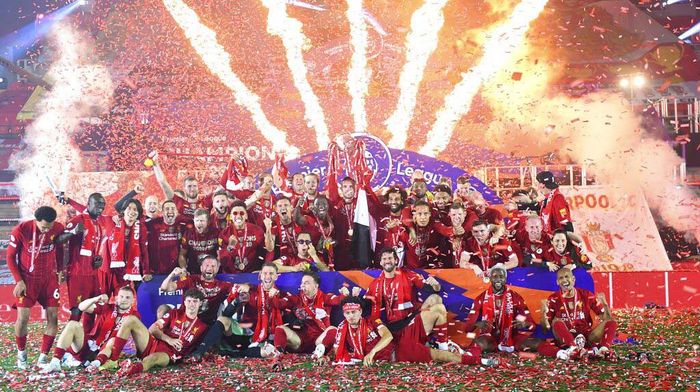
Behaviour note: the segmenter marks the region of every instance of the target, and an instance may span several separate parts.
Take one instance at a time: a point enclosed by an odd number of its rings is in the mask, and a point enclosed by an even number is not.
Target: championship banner
[[[607,272],[626,271],[670,271],[672,268],[650,210],[642,192],[626,193],[606,186],[587,186],[589,187],[561,188],[570,207],[576,233],[583,237],[586,253],[593,262],[593,271]]]
[[[434,276],[442,286],[441,295],[448,312],[450,324],[449,331],[452,340],[460,344],[465,344],[471,339],[464,334],[464,323],[475,300],[490,284],[479,278],[471,270],[459,269],[440,269],[436,270],[415,270],[426,278],[430,275]],[[555,273],[538,268],[514,268],[508,272],[507,284],[523,297],[535,320],[538,324],[541,317],[541,300],[546,298],[554,291],[558,290]],[[157,308],[164,303],[179,306],[182,302],[182,290],[170,293],[162,292],[159,287],[166,276],[156,275],[151,281],[142,283],[138,290],[138,310],[145,325],[149,325],[154,322]],[[320,272],[321,283],[320,290],[326,293],[337,293],[340,288],[345,286],[349,289],[358,286],[362,288],[362,297],[372,281],[380,274],[381,270],[375,270],[332,272]],[[298,293],[302,276],[301,272],[280,274],[276,284],[279,289],[294,294]],[[248,283],[259,285],[258,274],[248,273],[246,274],[220,274],[217,279],[238,283]],[[593,278],[585,270],[578,268],[573,271],[576,278],[576,286],[594,292]],[[342,318],[342,313],[339,307],[334,308],[331,316],[332,322],[336,325]],[[421,291],[418,296],[421,301],[425,299],[425,294]]]

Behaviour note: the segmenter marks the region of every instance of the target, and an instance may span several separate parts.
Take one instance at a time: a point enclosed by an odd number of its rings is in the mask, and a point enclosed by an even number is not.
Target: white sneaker
[[[503,352],[512,353],[516,350],[515,349],[513,346],[507,346],[500,344],[498,346],[498,350]]]
[[[583,349],[585,346],[587,341],[585,336],[581,334],[578,334],[575,338],[574,342],[576,346],[580,349]]]
[[[68,353],[66,353],[63,358],[62,363],[62,365],[68,368],[76,368],[82,365],[82,362],[75,358],[72,354]]]
[[[89,363],[86,367],[86,371],[89,373],[94,373],[98,372],[101,365],[100,361],[96,360],[94,360],[90,362]]]
[[[60,360],[57,358],[52,358],[50,362],[46,365],[43,368],[40,372],[40,373],[45,374],[49,373],[60,372],[62,369]]]
[[[484,366],[491,367],[496,366],[499,364],[499,360],[498,359],[494,357],[489,357],[491,358],[481,358],[480,360],[482,365]]]
[[[322,358],[325,353],[325,346],[322,344],[318,344],[315,349],[312,355],[312,359],[316,360]]]
[[[570,353],[569,349],[562,349],[557,352],[556,358],[560,360],[567,361],[570,359]]]
[[[46,366],[50,361],[50,360],[47,355],[48,354],[41,353],[38,358],[37,361],[37,366],[42,368]]]
[[[20,370],[27,370],[29,365],[28,364],[26,351],[18,351],[17,354],[17,368]]]
[[[449,340],[445,342],[438,343],[438,347],[440,350],[447,351],[461,355],[465,353],[463,349],[456,343],[450,340]]]
[[[273,359],[278,357],[282,354],[275,348],[275,346],[267,343],[262,346],[260,350],[262,359],[263,358],[269,358]]]

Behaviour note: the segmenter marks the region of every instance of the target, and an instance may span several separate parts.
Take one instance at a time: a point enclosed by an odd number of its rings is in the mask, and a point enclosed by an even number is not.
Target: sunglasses
[[[308,245],[312,244],[312,241],[311,240],[307,240],[299,239],[301,240],[297,240],[297,243],[301,245],[305,245],[304,244]]]
[[[233,216],[244,216],[246,212],[244,211],[232,211],[231,214]]]

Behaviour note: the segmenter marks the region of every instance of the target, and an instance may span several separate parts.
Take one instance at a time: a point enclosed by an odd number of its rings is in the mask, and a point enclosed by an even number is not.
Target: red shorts
[[[111,297],[115,296],[120,288],[124,286],[126,282],[123,278],[124,269],[112,269],[114,270],[106,271],[98,270],[97,274],[99,285],[99,289],[100,293],[104,293]]]
[[[396,360],[399,362],[411,362],[426,363],[431,362],[432,358],[430,352],[430,348],[426,346],[428,340],[420,313],[409,324],[397,333],[398,342],[396,346]]]
[[[99,283],[96,275],[90,276],[81,276],[69,276],[67,280],[69,306],[72,308],[78,306],[78,304],[84,300],[94,297],[101,294],[99,290]]]
[[[527,334],[517,333],[512,336],[513,344],[516,349],[522,345],[522,344],[531,336]],[[501,338],[499,335],[485,334],[481,334],[476,338],[485,339],[490,343],[497,346],[501,343]]]
[[[304,328],[301,330],[293,330],[299,337],[301,341],[299,348],[295,350],[290,350],[291,352],[296,353],[305,353],[309,354],[314,352],[316,339],[321,335],[316,333],[316,331],[312,331],[308,328]]]
[[[149,340],[147,346],[144,351],[138,354],[139,359],[143,359],[152,354],[159,352],[167,354],[170,359],[170,363],[173,364],[179,361],[182,357],[181,353],[178,352],[172,347],[165,342],[161,340],[157,339],[150,335]]]
[[[17,299],[15,306],[18,308],[31,308],[38,302],[43,308],[54,307],[58,307],[60,298],[58,281],[56,275],[51,274],[45,277],[23,277],[26,287],[25,295]]]

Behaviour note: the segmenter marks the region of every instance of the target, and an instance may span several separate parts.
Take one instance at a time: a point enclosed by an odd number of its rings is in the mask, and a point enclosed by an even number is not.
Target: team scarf
[[[313,318],[314,321],[323,331],[330,326],[329,316],[326,310],[325,299],[324,293],[318,290],[313,299],[308,299],[304,293],[300,290],[299,296],[301,304],[303,308],[309,317]]]
[[[541,210],[541,215],[543,223],[543,232],[548,233],[552,232],[554,230],[551,226],[551,217],[553,206],[552,201],[555,196],[560,193],[558,187],[550,192],[546,199],[545,198],[544,204]]]
[[[80,252],[81,256],[91,257],[95,248],[95,236],[96,230],[95,223],[88,213],[84,212],[76,216],[80,217],[84,227],[83,236]]]
[[[141,250],[140,245],[141,225],[140,220],[136,220],[130,229],[128,242],[126,236],[126,231],[127,227],[124,220],[120,219],[116,225],[109,239],[110,245],[110,253],[111,257],[110,268],[125,268],[124,275],[124,279],[128,280],[137,281],[142,280],[141,273]]]
[[[387,320],[392,320],[391,314],[394,312],[393,294],[396,293],[398,301],[397,311],[410,309],[413,307],[412,298],[412,286],[406,274],[397,269],[392,282],[388,284],[384,273],[382,272],[379,277],[370,284],[368,292],[365,297],[372,301],[372,310],[371,314],[373,319],[380,318],[385,294],[388,294],[385,308]]]
[[[118,313],[118,306],[114,304],[111,312],[110,317],[103,317],[102,319],[101,330],[105,332],[104,336],[97,336],[96,342],[99,346],[103,342],[107,342],[111,338],[113,334],[116,335],[124,319],[128,316],[138,314],[136,308],[133,306],[127,311],[123,313]]]
[[[226,189],[231,190],[235,189],[237,185],[241,182],[242,178],[248,175],[248,164],[246,158],[242,156],[238,161],[232,159],[229,164],[226,171],[224,173],[221,183]]]
[[[353,359],[358,360],[363,360],[366,353],[365,352],[367,337],[370,331],[370,327],[365,319],[361,318],[357,329],[352,328],[346,320],[343,320],[338,327],[338,331],[336,335],[336,340],[334,344],[336,351],[335,360],[336,362],[345,363],[349,362]],[[353,348],[352,354],[347,347],[348,341]]]
[[[490,321],[495,325],[497,322],[500,335],[500,344],[509,347],[513,347],[512,328],[513,314],[514,310],[513,293],[507,286],[503,292],[499,316],[497,321],[495,314],[495,295],[493,291],[493,287],[489,287],[485,294],[482,307],[482,320]]]
[[[257,314],[256,325],[253,337],[253,341],[259,343],[265,342],[269,335],[269,331],[274,329],[278,326],[283,324],[281,311],[270,304],[270,297],[268,296],[268,292],[264,291],[262,285],[258,285],[257,308]]]

